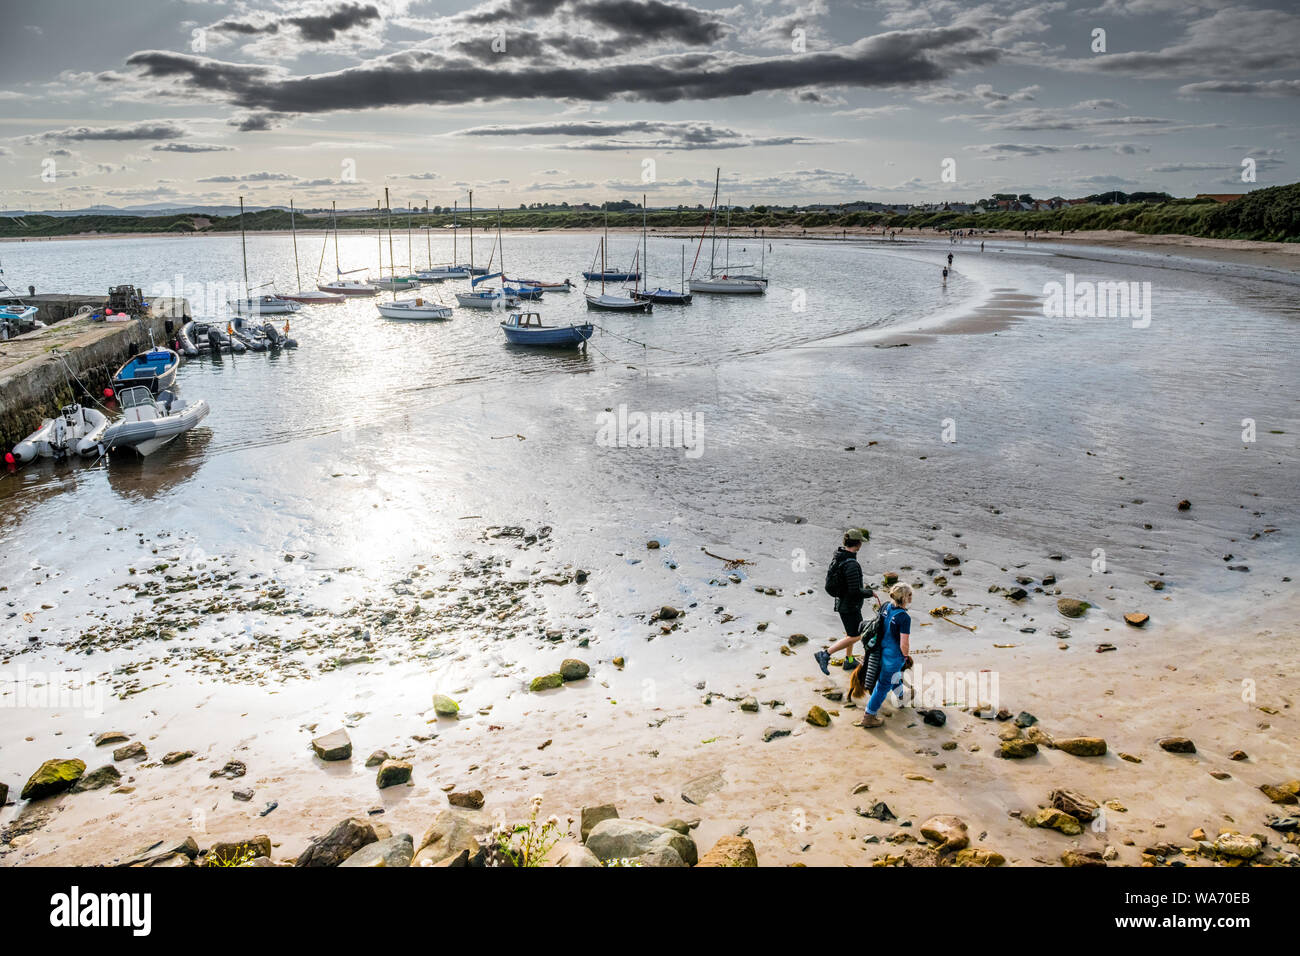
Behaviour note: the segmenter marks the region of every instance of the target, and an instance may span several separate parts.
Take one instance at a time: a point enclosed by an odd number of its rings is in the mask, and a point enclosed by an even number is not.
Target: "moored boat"
[[[267,315],[290,314],[299,311],[301,307],[297,302],[275,294],[266,294],[254,297],[231,300],[230,305],[235,312],[242,315]]]
[[[118,395],[124,416],[108,428],[98,442],[80,449],[83,455],[128,448],[143,456],[148,456],[175,438],[199,424],[209,414],[209,407],[204,399],[186,400],[169,391],[162,392],[156,397],[146,388],[135,386]]]
[[[745,278],[720,275],[697,279],[693,278],[689,281],[690,292],[695,293],[734,294],[763,294],[766,290],[766,280],[758,278]]]
[[[510,344],[546,347],[584,347],[594,332],[594,327],[591,323],[563,326],[547,326],[543,324],[539,313],[534,312],[513,313],[500,324],[507,340]]]
[[[71,404],[61,408],[59,418],[45,419],[39,429],[14,446],[13,455],[20,462],[28,462],[40,457],[60,460],[74,453],[79,453],[81,444],[86,442],[93,446],[101,439],[109,424],[107,417],[97,410],[86,408],[78,404]]]
[[[648,313],[652,311],[652,305],[650,301],[639,301],[629,296],[621,296],[610,294],[585,293],[588,308],[596,310],[637,312]]]
[[[377,308],[380,314],[387,318],[394,319],[421,320],[444,320],[452,318],[454,312],[451,307],[418,298],[377,303]]]
[[[113,386],[118,391],[137,386],[144,386],[154,394],[172,388],[180,361],[180,355],[169,349],[153,349],[147,352],[140,353],[128,360],[114,375]]]

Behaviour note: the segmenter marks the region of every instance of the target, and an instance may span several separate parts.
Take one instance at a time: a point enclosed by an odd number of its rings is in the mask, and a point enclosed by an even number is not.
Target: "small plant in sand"
[[[217,854],[210,855],[207,859],[206,866],[211,867],[249,867],[256,856],[255,848],[247,846],[241,850],[228,856]]]
[[[563,838],[570,835],[569,828],[574,821],[571,817],[562,830],[559,818],[553,815],[543,821],[538,821],[543,800],[542,795],[535,795],[531,801],[531,813],[527,823],[513,824],[501,823],[493,830],[489,840],[487,865],[494,866],[536,867],[544,866],[550,850]]]

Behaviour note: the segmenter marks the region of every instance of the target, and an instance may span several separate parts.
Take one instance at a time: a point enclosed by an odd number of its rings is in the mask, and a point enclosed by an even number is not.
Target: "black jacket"
[[[841,580],[841,593],[834,603],[836,612],[860,609],[865,599],[873,596],[873,591],[863,586],[863,572],[855,554],[840,546],[832,561],[842,565],[840,570]]]

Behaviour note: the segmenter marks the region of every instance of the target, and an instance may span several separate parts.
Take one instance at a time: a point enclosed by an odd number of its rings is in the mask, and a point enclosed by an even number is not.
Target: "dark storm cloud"
[[[658,0],[579,0],[570,7],[575,15],[605,29],[640,39],[672,40],[682,43],[695,45],[710,44],[722,39],[727,33],[725,25],[707,13],[682,4],[662,2]]]
[[[1203,93],[1242,94],[1264,96],[1300,96],[1300,80],[1272,80],[1270,81],[1210,81],[1186,84],[1179,88],[1179,95],[1192,95]]]
[[[482,62],[500,62],[503,58],[539,61],[558,53],[579,60],[601,60],[627,51],[626,41],[619,39],[598,39],[576,34],[543,35],[532,31],[512,31],[505,36],[503,51],[493,50],[494,38],[490,36],[470,37],[456,41],[451,47],[452,51]]]
[[[539,65],[508,69],[490,68],[427,51],[409,51],[336,72],[295,77],[261,66],[247,66],[163,51],[141,51],[127,60],[147,78],[177,80],[190,91],[220,95],[236,106],[267,112],[305,113],[512,99],[568,99],[599,102],[618,98],[665,103],[691,99],[703,100],[821,86],[888,87],[942,80],[961,68],[994,63],[999,57],[998,49],[977,41],[981,32],[971,26],[895,32],[868,38],[838,49],[784,57],[756,58],[714,55],[696,60],[680,56],[640,62],[587,65]]]
[[[337,38],[338,34],[380,18],[379,10],[373,5],[350,3],[340,5],[325,15],[313,15],[289,18],[286,22],[296,27],[304,40],[311,42],[330,42]]]
[[[71,127],[59,130],[50,130],[40,134],[35,138],[45,141],[55,140],[62,141],[123,141],[179,138],[186,133],[181,127],[171,122],[141,122],[127,126],[105,127]]]
[[[224,20],[214,24],[209,28],[215,31],[247,36],[266,34],[276,34],[280,26],[274,22],[263,24],[256,24],[248,22],[231,20]]]

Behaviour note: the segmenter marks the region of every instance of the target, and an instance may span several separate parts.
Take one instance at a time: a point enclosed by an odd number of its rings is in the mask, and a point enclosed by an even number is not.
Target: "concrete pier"
[[[168,321],[176,332],[191,317],[188,303],[183,299],[154,299],[148,312],[130,322],[93,322],[86,318],[71,318],[0,343],[0,446],[6,451],[39,427],[43,419],[55,416],[63,405],[88,400],[87,395],[102,401],[102,389],[110,383],[114,373],[132,355],[151,346],[151,337],[160,347],[169,343]],[[105,297],[69,296],[70,300],[97,299],[102,307]],[[75,313],[80,301],[70,311]]]

